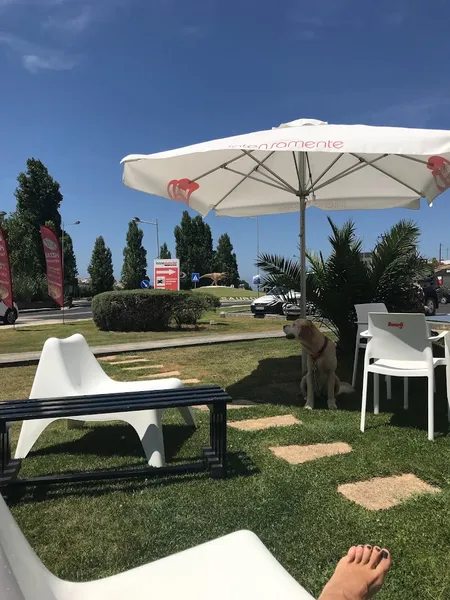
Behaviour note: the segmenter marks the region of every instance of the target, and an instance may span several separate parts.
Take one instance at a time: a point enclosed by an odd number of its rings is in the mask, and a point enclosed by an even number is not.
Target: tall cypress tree
[[[202,218],[198,216],[191,218],[188,212],[184,210],[180,225],[175,227],[174,233],[176,244],[176,255],[180,262],[180,269],[188,275],[187,279],[181,284],[185,288],[190,288],[192,285],[190,274],[195,272],[202,274],[209,273],[213,267],[213,256],[214,258],[212,235],[209,225],[204,222]],[[205,284],[209,283],[205,280]]]
[[[124,260],[121,275],[121,279],[125,289],[138,289],[142,280],[145,279],[147,271],[147,253],[142,244],[143,236],[143,231],[140,229],[135,221],[130,221],[126,238],[126,245],[123,251]]]
[[[218,272],[225,272],[227,274],[223,281],[227,285],[234,285],[235,287],[239,287],[240,278],[239,275],[236,255],[233,251],[233,247],[229,235],[225,232],[219,238],[215,254],[215,270]]]
[[[91,285],[93,295],[112,290],[114,283],[114,279],[111,250],[106,245],[102,236],[96,238],[90,264],[88,268],[88,272],[91,278]]]
[[[162,259],[170,259],[172,258],[171,253],[168,248],[167,244],[164,242],[162,246],[160,248],[160,253],[159,257]]]

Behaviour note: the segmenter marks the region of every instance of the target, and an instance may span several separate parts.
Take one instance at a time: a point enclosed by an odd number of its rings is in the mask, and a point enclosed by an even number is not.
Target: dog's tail
[[[339,392],[335,394],[337,395],[347,394],[351,394],[355,392],[355,390],[351,385],[350,383],[344,382],[340,382],[340,385]]]

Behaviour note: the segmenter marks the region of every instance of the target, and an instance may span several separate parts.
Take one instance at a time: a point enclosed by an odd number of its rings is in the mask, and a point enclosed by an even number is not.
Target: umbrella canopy
[[[300,211],[301,302],[302,316],[306,314],[306,272],[305,209],[314,206],[324,210],[381,209],[399,207],[419,209],[421,197],[430,203],[450,185],[450,131],[381,127],[358,125],[332,125],[314,119],[300,119],[272,129],[207,142],[151,155],[130,155],[121,160],[124,166],[123,181],[129,187],[186,204],[204,216],[213,210],[217,216],[243,217]]]
[[[301,119],[270,130],[252,133],[211,141],[152,155],[129,155],[121,161],[124,166],[123,181],[127,186],[141,191],[183,202],[204,216],[212,210],[219,216],[251,216],[299,211],[299,197],[304,194],[307,207],[315,206],[325,210],[378,209],[398,207],[419,208],[421,197],[431,202],[450,185],[450,131],[427,130],[356,125],[332,125],[314,120]]]

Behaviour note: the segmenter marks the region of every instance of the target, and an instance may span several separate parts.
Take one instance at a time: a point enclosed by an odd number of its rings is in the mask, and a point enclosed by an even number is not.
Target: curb
[[[284,331],[271,331],[269,332],[242,334],[232,334],[220,336],[214,335],[208,336],[190,337],[167,340],[161,340],[153,342],[142,342],[93,347],[91,349],[95,356],[103,356],[111,354],[117,354],[175,348],[238,342],[251,341],[262,339],[268,339],[285,338]],[[0,355],[0,369],[8,367],[16,367],[37,365],[40,359],[41,351],[36,352],[24,353],[13,353]]]

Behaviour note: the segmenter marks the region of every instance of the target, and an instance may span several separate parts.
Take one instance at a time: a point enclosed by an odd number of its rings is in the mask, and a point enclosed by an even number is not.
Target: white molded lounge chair
[[[0,599],[5,600],[121,600],[128,598],[135,600],[273,600],[277,598],[285,600],[313,600],[312,596],[303,589],[284,569],[254,534],[248,531],[239,531],[162,559],[111,577],[84,583],[73,583],[59,579],[45,568],[26,540],[1,496],[0,497]]]
[[[109,394],[178,388],[183,386],[182,380],[171,378],[147,381],[129,382],[117,382],[108,377],[94,356],[85,339],[80,333],[65,339],[50,338],[45,342],[29,398],[59,398],[97,394]],[[161,422],[162,410],[146,410],[141,411],[72,417],[73,421],[125,421],[135,429],[141,441],[149,466],[162,467],[165,461],[163,435]],[[44,429],[56,419],[43,419],[23,422],[14,458],[20,459],[25,458]],[[180,410],[187,425],[196,426],[192,409],[187,407]]]

